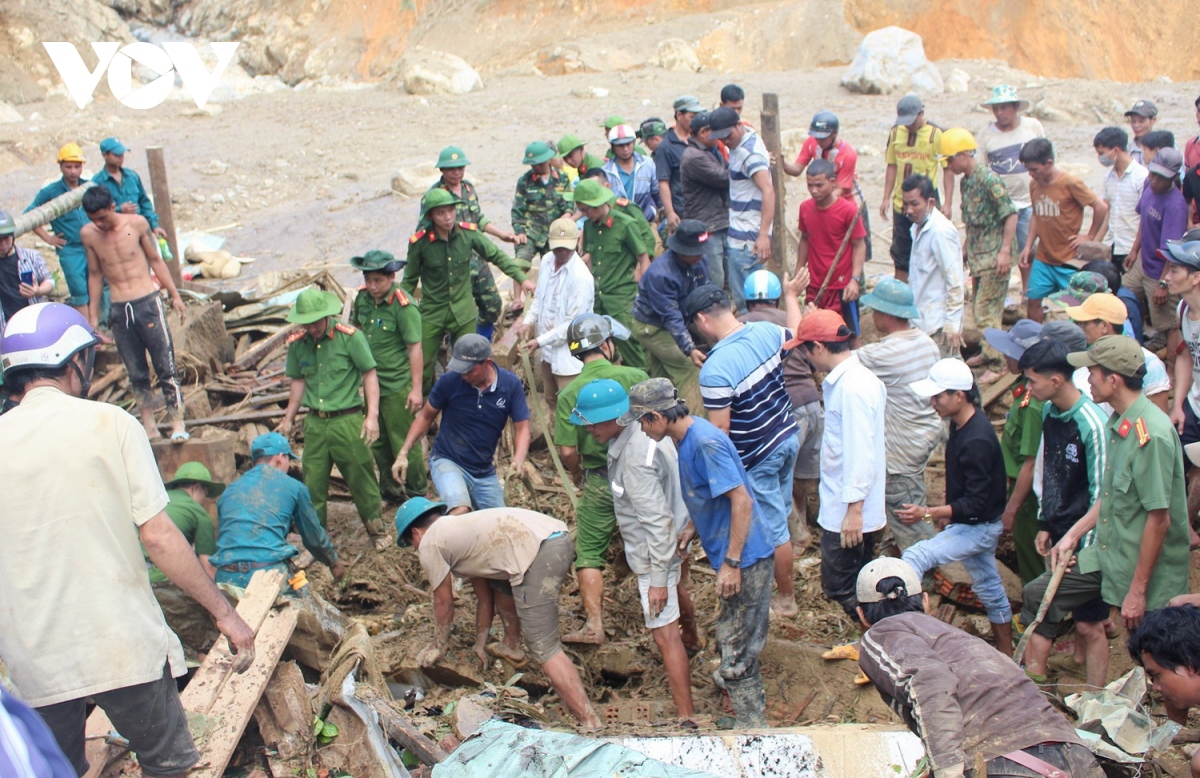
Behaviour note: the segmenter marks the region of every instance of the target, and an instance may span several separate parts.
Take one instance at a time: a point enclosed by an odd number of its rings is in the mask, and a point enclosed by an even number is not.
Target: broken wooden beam
[[[273,408],[271,409],[244,412],[198,419],[185,420],[185,426],[190,427],[200,426],[208,424],[238,423],[262,421],[280,417],[286,413],[286,408]],[[160,422],[157,426],[161,429],[171,428],[171,422]]]
[[[429,738],[424,735],[388,702],[366,688],[360,688],[357,693],[359,697],[369,704],[379,714],[381,726],[388,737],[397,742],[424,764],[435,765],[445,760],[449,755]]]
[[[255,366],[259,360],[268,355],[276,348],[285,343],[288,338],[299,329],[294,325],[286,328],[255,343],[244,353],[232,362],[232,368],[237,369],[246,369]]]
[[[1010,373],[1006,373],[989,386],[983,391],[981,403],[983,408],[986,409],[1002,396],[1012,385],[1018,379],[1017,375]]]

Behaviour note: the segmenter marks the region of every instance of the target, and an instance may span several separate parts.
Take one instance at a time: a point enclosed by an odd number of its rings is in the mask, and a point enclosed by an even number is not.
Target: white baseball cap
[[[872,561],[862,568],[857,578],[856,591],[857,600],[861,604],[878,602],[889,599],[889,595],[879,591],[877,587],[880,581],[892,577],[900,578],[903,582],[908,596],[922,593],[921,580],[912,566],[903,560],[898,558],[883,556]]]
[[[935,363],[930,370],[928,378],[917,381],[908,386],[919,396],[930,397],[951,390],[969,391],[975,386],[975,379],[970,367],[960,359],[952,358],[944,358]]]

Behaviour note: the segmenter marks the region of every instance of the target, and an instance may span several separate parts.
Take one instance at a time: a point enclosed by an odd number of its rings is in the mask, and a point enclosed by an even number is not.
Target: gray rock
[[[404,55],[400,64],[400,71],[405,91],[415,95],[452,94],[464,94],[483,89],[483,82],[477,71],[458,56],[438,51],[415,47]]]

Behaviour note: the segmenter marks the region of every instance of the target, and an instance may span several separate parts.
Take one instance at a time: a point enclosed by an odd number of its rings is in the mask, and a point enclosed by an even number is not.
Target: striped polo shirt
[[[728,235],[729,242],[736,247],[742,248],[756,240],[761,226],[762,192],[753,180],[754,173],[769,169],[769,161],[765,147],[760,137],[751,130],[747,129],[740,145],[729,150],[730,200],[729,204],[730,220]]]
[[[791,403],[784,384],[782,362],[789,352],[782,347],[792,336],[788,330],[768,322],[751,322],[725,337],[713,347],[699,374],[700,390],[706,408],[710,410],[730,409],[730,436],[747,470],[751,469],[769,455],[781,441],[799,433],[791,411]]]

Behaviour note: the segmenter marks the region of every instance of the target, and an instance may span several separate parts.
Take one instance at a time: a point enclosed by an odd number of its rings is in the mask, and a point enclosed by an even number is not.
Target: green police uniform
[[[448,240],[439,239],[435,230],[420,230],[410,238],[407,262],[400,286],[411,295],[419,282],[422,289],[421,305],[423,357],[425,361],[423,387],[427,395],[433,383],[434,361],[444,333],[449,333],[452,341],[475,331],[478,310],[470,289],[470,259],[473,252],[501,269],[505,274],[521,283],[527,279],[520,267],[493,243],[482,235],[472,223],[462,222],[451,228]]]
[[[390,468],[403,444],[415,417],[405,402],[413,386],[408,346],[422,342],[422,326],[420,310],[416,304],[397,284],[381,301],[377,302],[364,288],[360,289],[352,307],[352,321],[365,335],[377,365],[376,369],[380,388],[379,413],[380,436],[372,448],[379,474],[381,496],[392,502],[402,502],[409,497],[424,495],[428,484],[419,446],[409,453],[406,483],[403,489],[392,478]]]
[[[150,560],[143,546],[143,552],[152,589],[169,627],[179,638],[189,654],[204,651],[211,647],[219,635],[207,611],[166,577]],[[214,523],[208,512],[183,489],[171,488],[166,491],[169,501],[165,509],[167,515],[193,547],[197,556],[211,556],[216,552]]]
[[[499,319],[502,312],[502,302],[493,275],[477,253],[472,252],[470,269],[472,294],[479,311],[476,323],[482,326],[495,324]],[[475,188],[470,182],[464,179],[461,183],[461,195],[455,195],[459,201],[456,205],[456,221],[473,223],[482,231],[492,221],[483,214]],[[418,224],[418,229],[427,230],[432,229],[432,222],[422,216]],[[442,179],[426,192],[441,189],[454,194]]]
[[[1108,423],[1107,460],[1101,484],[1100,512],[1096,527],[1096,540],[1077,554],[1079,574],[1101,572],[1101,596],[1109,605],[1120,606],[1128,592],[1135,572],[1149,511],[1168,508],[1170,521],[1160,554],[1146,588],[1146,611],[1164,607],[1170,598],[1187,592],[1190,558],[1186,492],[1183,470],[1183,455],[1179,438],[1169,418],[1141,393],[1123,415],[1113,414]]]
[[[654,230],[646,218],[644,211],[632,201],[625,198],[618,197],[613,202],[613,210],[626,215],[633,219],[637,224],[639,236],[644,246],[648,247],[648,253],[655,248],[655,235]]]
[[[583,252],[591,255],[591,268],[596,281],[594,313],[612,316],[633,331],[632,306],[638,290],[634,275],[639,255],[649,253],[654,244],[644,244],[638,223],[631,217],[614,209],[603,222],[596,224],[589,218],[585,224],[583,235]],[[625,365],[644,369],[646,360],[640,344],[634,339],[617,342],[617,348]]]
[[[285,374],[291,379],[302,379],[306,382],[301,404],[310,410],[304,422],[303,480],[310,492],[322,526],[326,526],[328,488],[331,469],[336,464],[349,489],[360,517],[372,537],[382,534],[381,516],[381,499],[372,456],[361,438],[363,420],[362,375],[378,366],[366,337],[356,327],[331,321],[327,331],[318,341],[301,331],[289,337]]]
[[[611,379],[617,381],[628,391],[632,386],[650,378],[643,370],[615,365],[602,357],[584,363],[582,370],[559,394],[556,406],[554,435],[554,445],[575,448],[579,453],[585,476],[582,495],[577,508],[576,547],[576,568],[604,568],[605,555],[616,527],[612,494],[607,474],[607,446],[599,443],[584,427],[571,424],[570,417],[579,394],[587,384],[600,379]]]
[[[1037,456],[1041,438],[1044,402],[1033,397],[1026,379],[1020,378],[1012,388],[1013,400],[1006,419],[1001,441],[1006,473],[1010,481],[1010,491],[1024,463],[1028,458]],[[1046,571],[1045,559],[1036,552],[1035,541],[1038,530],[1038,509],[1037,496],[1031,491],[1017,510],[1012,530],[1018,565],[1018,571],[1023,583],[1028,583]]]
[[[604,159],[591,153],[585,153],[584,157],[580,164],[579,168],[577,169],[580,176],[592,169],[598,169],[603,167],[605,163]]]
[[[529,169],[519,180],[515,191],[511,214],[514,233],[525,235],[529,240],[516,248],[516,261],[522,269],[529,269],[536,258],[549,252],[548,242],[549,226],[555,219],[573,212],[570,183],[566,174],[552,167],[545,183]]]

